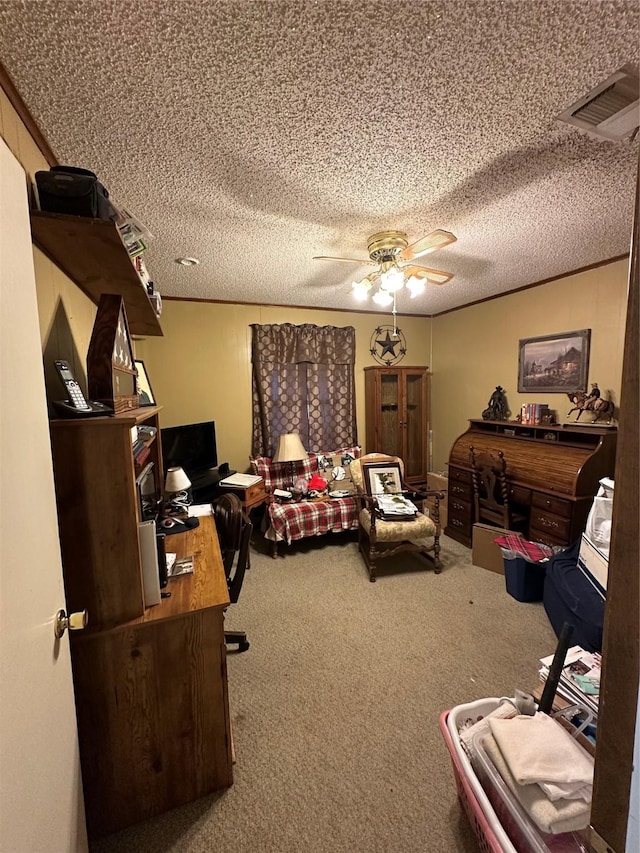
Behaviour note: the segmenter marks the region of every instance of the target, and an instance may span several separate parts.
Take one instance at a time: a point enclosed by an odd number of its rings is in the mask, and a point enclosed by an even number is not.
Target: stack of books
[[[522,404],[521,411],[521,423],[529,425],[540,424],[544,415],[549,415],[549,406],[546,404],[532,403]]]
[[[601,669],[601,655],[597,653],[591,653],[586,651],[579,646],[572,646],[567,652],[557,689],[559,695],[571,704],[578,704],[589,710],[597,720],[598,711]],[[551,655],[540,659],[540,679],[545,684],[549,674],[549,668],[555,656]]]
[[[139,468],[143,466],[150,454],[150,448],[142,438],[137,438],[133,443],[132,448],[135,467]]]

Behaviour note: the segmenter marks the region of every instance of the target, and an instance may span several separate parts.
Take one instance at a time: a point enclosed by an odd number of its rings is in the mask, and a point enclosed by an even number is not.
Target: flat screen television
[[[217,453],[215,429],[215,423],[211,421],[170,427],[161,429],[163,464],[165,471],[170,467],[182,467],[193,482],[194,475],[217,466]]]

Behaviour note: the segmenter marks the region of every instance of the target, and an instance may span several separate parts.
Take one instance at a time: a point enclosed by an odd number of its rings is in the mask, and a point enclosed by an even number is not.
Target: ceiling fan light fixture
[[[388,266],[384,263],[380,266],[384,268],[380,274],[380,285],[382,289],[390,293],[396,292],[402,288],[404,284],[404,274],[400,268],[393,262],[389,262]]]
[[[389,292],[385,290],[379,290],[372,296],[372,300],[377,304],[381,306],[386,307],[392,304],[394,300],[393,295]]]
[[[411,299],[423,294],[425,290],[425,286],[424,279],[419,278],[414,276],[410,276],[406,282],[406,286],[409,291]]]
[[[360,281],[353,281],[352,284],[353,296],[359,301],[364,301],[367,299],[371,286],[371,282],[366,278]]]

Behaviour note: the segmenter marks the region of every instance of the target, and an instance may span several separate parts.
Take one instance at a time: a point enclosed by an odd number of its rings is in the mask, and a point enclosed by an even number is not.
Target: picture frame
[[[587,390],[591,329],[579,330],[519,340],[518,393],[538,392],[543,393],[572,393]]]
[[[362,464],[362,472],[366,493],[371,496],[378,494],[396,494],[402,492],[402,481],[400,464],[397,462],[371,462]]]
[[[156,400],[150,384],[144,361],[140,360],[134,360],[134,365],[137,371],[136,388],[139,398],[139,406],[142,407],[156,405]]]

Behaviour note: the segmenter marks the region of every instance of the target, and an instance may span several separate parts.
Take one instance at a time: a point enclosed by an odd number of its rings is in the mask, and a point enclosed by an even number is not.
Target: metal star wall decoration
[[[400,362],[404,357],[407,351],[406,339],[400,328],[389,326],[378,326],[374,331],[370,343],[370,354],[377,362],[385,366],[389,367]]]

